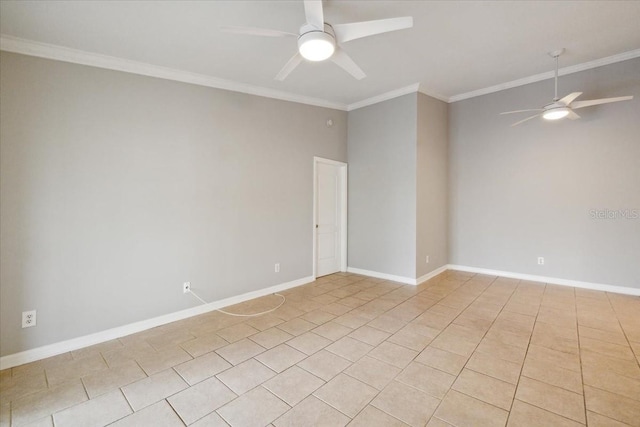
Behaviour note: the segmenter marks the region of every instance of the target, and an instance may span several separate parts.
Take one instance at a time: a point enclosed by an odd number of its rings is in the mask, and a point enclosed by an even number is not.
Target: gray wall
[[[187,280],[206,300],[217,300],[312,275],[312,219],[313,155],[346,161],[347,113],[151,78],[13,54],[1,53],[0,202],[1,233],[0,282],[0,354],[5,355],[196,306],[197,300],[182,294],[181,283]],[[31,309],[38,310],[38,326],[27,330],[20,327],[20,312]],[[331,117],[336,125],[329,129],[324,124]],[[281,263],[281,273],[274,273],[275,262]]]
[[[448,264],[448,128],[448,105],[444,102],[418,92],[417,151],[417,202],[416,269],[416,277],[420,277],[438,268]],[[427,265],[426,261],[427,254],[430,260]]]
[[[455,264],[622,286],[640,288],[640,219],[593,219],[590,214],[591,209],[640,209],[640,58],[560,77],[559,92],[563,95],[575,91],[585,91],[581,99],[634,95],[635,100],[577,110],[582,120],[543,123],[539,118],[516,127],[509,127],[520,115],[498,116],[499,112],[545,105],[553,96],[553,82],[549,80],[450,104],[451,263]],[[537,256],[545,257],[547,265],[537,266]]]
[[[546,123],[535,120],[511,129],[515,116],[498,116],[501,111],[546,104],[553,94],[551,80],[467,100],[447,105],[421,94],[412,94],[349,112],[347,157],[347,113],[331,110],[2,52],[0,63],[0,356],[184,309],[197,304],[181,293],[181,283],[188,280],[205,299],[216,300],[312,275],[312,159],[313,155],[349,162],[349,266],[412,278],[448,263],[640,288],[640,219],[592,219],[590,209],[640,209],[640,58],[560,78],[560,92],[585,91],[581,99],[634,94],[634,101],[580,110],[583,120]],[[38,309],[38,327],[20,329],[20,311]],[[546,257],[546,266],[535,265],[538,255]],[[275,262],[281,263],[281,273],[272,272]],[[335,120],[332,129],[325,126],[327,117]],[[443,234],[449,221],[449,239]]]
[[[348,231],[348,266],[410,278],[415,277],[416,217],[416,168],[417,94],[414,93],[349,112],[348,128],[349,196]]]

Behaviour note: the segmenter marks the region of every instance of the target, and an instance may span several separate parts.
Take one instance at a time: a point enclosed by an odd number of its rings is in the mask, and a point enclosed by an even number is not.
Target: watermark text
[[[635,220],[640,219],[640,209],[608,209],[590,209],[589,212],[591,219],[604,220]]]

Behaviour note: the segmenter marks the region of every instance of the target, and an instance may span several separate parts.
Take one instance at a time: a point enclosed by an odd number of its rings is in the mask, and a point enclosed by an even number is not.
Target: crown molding
[[[176,69],[169,68],[81,50],[24,39],[6,35],[0,35],[0,50],[15,53],[106,69],[175,81],[254,95],[264,97],[345,111],[349,111],[366,106],[418,91],[418,83],[375,96],[349,105],[262,87],[232,81]]]
[[[398,97],[408,94],[418,92],[419,86],[419,82],[411,85],[374,96],[348,105],[347,107],[347,111],[351,111],[371,105],[375,104]]]
[[[449,103],[471,98],[496,92],[532,83],[549,79],[554,77],[554,71],[551,71],[539,74],[508,82],[489,87],[468,92],[452,96],[448,99]],[[559,69],[559,76],[571,74],[623,61],[640,57],[640,49],[634,50],[611,56]]]
[[[427,96],[437,99],[446,103],[450,103],[450,98],[446,96],[439,94],[434,93],[419,87],[418,92],[419,92]]]
[[[233,81],[196,73],[105,55],[4,35],[0,35],[0,50],[10,52],[83,65],[141,75],[248,94],[258,96],[332,109],[350,111],[412,93],[419,92],[448,103],[459,101],[553,78],[555,73],[551,71],[480,89],[448,97],[421,89],[419,82],[353,103],[346,104]],[[566,75],[602,66],[640,57],[640,48],[631,51],[559,69],[559,76]]]
[[[32,56],[72,63],[135,74],[226,90],[264,97],[310,105],[346,111],[347,105],[316,98],[299,95],[283,91],[231,81],[210,76],[115,57],[44,43],[4,35],[0,35],[0,50]]]

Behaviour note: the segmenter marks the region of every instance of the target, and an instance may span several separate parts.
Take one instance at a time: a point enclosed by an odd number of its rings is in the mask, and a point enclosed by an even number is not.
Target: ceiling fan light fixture
[[[556,107],[558,108],[553,108],[546,111],[542,115],[545,120],[558,120],[563,118],[569,115],[570,110],[566,107]]]
[[[299,37],[298,42],[299,51],[303,58],[313,62],[323,61],[331,57],[335,51],[335,38],[326,32],[317,31],[313,31],[304,34]]]

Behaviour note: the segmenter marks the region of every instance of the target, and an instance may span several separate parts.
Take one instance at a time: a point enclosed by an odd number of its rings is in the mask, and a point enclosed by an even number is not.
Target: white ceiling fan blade
[[[303,59],[300,53],[296,53],[285,65],[275,77],[276,80],[282,81],[301,63]]]
[[[298,37],[298,34],[291,33],[277,30],[250,27],[230,26],[220,27],[220,31],[230,33],[238,34],[255,36],[274,37]]]
[[[500,115],[510,114],[517,113],[525,112],[540,111],[544,111],[544,109],[525,109],[523,110],[517,110],[505,112],[500,113]]]
[[[622,101],[629,100],[633,99],[633,96],[622,96],[624,97],[619,97],[599,99],[595,100],[577,101],[571,104],[571,108],[574,109],[587,107],[602,104],[617,102]]]
[[[541,114],[538,114],[531,116],[515,123],[511,125],[513,127],[518,125],[527,121],[535,118],[539,116]]]
[[[341,49],[337,49],[333,56],[332,55],[331,60],[350,74],[359,81],[367,76],[358,65]]]
[[[582,92],[574,92],[558,100],[558,102],[565,104],[563,105],[568,105],[572,102],[582,94]]]
[[[567,118],[571,119],[572,120],[580,119],[580,116],[576,113],[574,111],[570,110],[568,116],[567,114]]]
[[[333,27],[338,43],[344,43],[356,39],[383,33],[410,28],[413,26],[413,17],[400,17],[398,18],[394,18],[370,21],[359,22],[333,25]]]
[[[324,30],[324,21],[322,1],[320,0],[304,0],[304,5],[306,20],[307,23],[311,25],[320,30]]]

